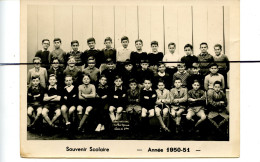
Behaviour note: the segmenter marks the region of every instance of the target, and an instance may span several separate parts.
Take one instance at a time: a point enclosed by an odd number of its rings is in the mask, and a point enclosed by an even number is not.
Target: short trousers
[[[41,102],[35,101],[37,102],[28,103],[28,107],[33,107],[31,108],[36,109],[43,106]]]
[[[192,112],[197,113],[201,110],[204,110],[204,107],[202,106],[196,106],[194,107],[190,107],[189,106],[188,111],[194,111]]]
[[[126,107],[126,111],[129,112],[133,111],[134,110],[136,112],[141,112],[141,106],[139,105],[127,105]]]
[[[52,103],[46,103],[44,106],[44,108],[47,108],[49,110],[53,110],[54,111],[61,108],[61,107],[60,103],[56,103],[50,102]]]

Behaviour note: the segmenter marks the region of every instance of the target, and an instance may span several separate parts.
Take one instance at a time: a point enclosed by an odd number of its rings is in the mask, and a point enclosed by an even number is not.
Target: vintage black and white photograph
[[[238,10],[238,21],[239,19],[239,5],[215,3],[200,4],[178,3],[174,1],[151,2],[121,3],[113,3],[86,3],[82,4],[72,3],[42,3],[26,4],[25,13],[26,22],[24,43],[25,51],[24,60],[27,60],[27,66],[21,74],[24,80],[22,85],[25,104],[21,104],[23,123],[25,141],[51,141],[68,140],[93,141],[127,142],[136,141],[164,142],[186,141],[187,147],[176,148],[170,147],[164,148],[164,152],[169,152],[180,149],[181,152],[190,152],[189,141],[231,142],[231,129],[239,132],[238,127],[230,127],[239,124],[239,105],[232,109],[231,93],[237,92],[239,97],[239,83],[233,81],[235,77],[239,77],[239,69],[232,69],[232,62],[239,57],[239,48],[236,56],[234,53],[231,40],[240,36],[230,34],[234,27],[229,15]],[[66,149],[75,149],[73,146]],[[100,151],[100,147],[94,148]]]

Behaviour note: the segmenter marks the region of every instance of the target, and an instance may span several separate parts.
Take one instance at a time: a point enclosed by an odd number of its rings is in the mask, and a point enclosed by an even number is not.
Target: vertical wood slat
[[[208,38],[208,10],[206,6],[193,6],[193,29],[194,47],[194,54],[197,55],[200,53],[200,43],[205,42],[207,42]]]
[[[79,48],[79,50],[84,52],[87,48],[88,50],[87,39],[91,37],[92,37],[92,6],[73,6],[73,38],[74,40],[78,40],[80,45]]]
[[[33,57],[34,57],[36,52],[38,49],[38,45],[37,40],[38,42],[38,36],[37,38],[38,33],[37,14],[37,6],[33,5],[29,5],[31,6],[28,6],[27,13],[28,14],[27,19],[27,62],[30,63],[32,62]],[[27,68],[28,69],[32,68],[34,66],[32,65],[28,65]]]
[[[151,20],[150,24],[151,28],[151,40],[149,41],[158,41],[159,46],[158,49],[159,52],[163,52],[164,47],[163,28],[163,6],[151,6],[150,11],[151,9]],[[149,42],[149,46],[150,44],[152,42]]]
[[[223,11],[222,6],[209,6],[208,9],[208,40],[209,50],[208,50],[210,54],[215,55],[214,50],[214,45],[217,44],[221,44],[223,47]]]
[[[139,9],[139,38],[142,39],[143,43],[143,51],[145,51],[149,53],[151,50],[150,46],[151,38],[151,10],[150,6],[140,6],[138,7]]]
[[[129,49],[134,50],[132,51],[136,50],[135,47],[135,43],[134,43],[137,38],[138,40],[138,28],[137,11],[137,6],[126,6],[125,15],[125,35],[128,36],[129,40]]]
[[[62,42],[61,48],[66,52],[71,50],[70,41],[71,43],[72,37],[72,6],[55,6],[54,14],[54,18],[55,30],[54,28],[55,37],[61,38]]]
[[[115,47],[117,48],[121,47],[121,37],[125,35],[126,35],[126,30],[125,32],[126,26],[126,11],[125,13],[126,7],[124,6],[116,6],[115,9],[115,41],[114,39]]]
[[[179,56],[181,57],[185,55],[184,48],[185,45],[188,44],[192,44],[192,15],[191,6],[184,6],[182,7],[178,7],[178,18],[177,16],[178,22],[177,21],[178,27],[178,48]]]
[[[37,19],[38,17],[38,49],[41,49],[42,47],[42,40],[45,39],[49,39],[50,41],[50,45],[49,50],[51,51],[53,50],[53,46],[54,30],[54,16],[53,18],[54,10],[54,6],[47,6],[43,5],[45,6],[38,6],[38,14]]]

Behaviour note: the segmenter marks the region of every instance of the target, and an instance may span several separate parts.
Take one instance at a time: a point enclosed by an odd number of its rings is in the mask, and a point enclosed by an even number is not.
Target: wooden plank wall
[[[62,48],[66,51],[71,50],[70,44],[71,40],[78,40],[80,44],[79,48],[82,52],[88,48],[86,40],[90,37],[96,38],[96,48],[100,49],[104,48],[104,38],[110,36],[113,40],[113,47],[117,48],[121,46],[121,37],[125,35],[130,38],[129,48],[135,50],[134,41],[138,38],[142,39],[144,43],[143,50],[149,52],[151,50],[150,45],[151,41],[156,40],[159,42],[159,51],[168,52],[168,42],[176,42],[176,53],[183,57],[184,53],[183,46],[188,43],[194,45],[194,54],[198,55],[200,51],[198,46],[202,42],[207,42],[209,45],[209,53],[214,54],[213,46],[217,43],[222,44],[226,54],[228,55],[229,45],[225,39],[229,39],[228,34],[228,18],[228,10],[222,6],[162,6],[86,6],[42,6],[33,6],[28,6],[28,30],[27,34],[28,42],[28,62],[31,62],[37,50],[42,49],[41,40],[45,38],[52,40],[49,50],[53,50],[53,39],[59,36],[62,40]]]

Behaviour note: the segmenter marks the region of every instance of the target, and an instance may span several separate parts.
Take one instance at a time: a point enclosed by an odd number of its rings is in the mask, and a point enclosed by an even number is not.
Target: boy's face
[[[61,45],[61,42],[59,41],[54,41],[54,45],[55,49],[59,49]]]
[[[214,50],[216,55],[219,56],[220,55],[222,50],[221,51],[220,47],[215,47]]]
[[[107,82],[107,78],[103,77],[102,78],[101,77],[99,81],[100,83],[100,84],[104,86],[104,84],[105,86]]]
[[[158,50],[158,45],[157,44],[153,44],[151,45],[152,51],[153,52],[157,52]]]
[[[104,43],[106,47],[107,48],[111,48],[112,42],[110,41],[105,41],[105,43]]]
[[[158,69],[159,72],[164,73],[166,69],[165,64],[164,66],[163,64],[159,66]]]
[[[144,80],[144,86],[146,90],[147,88],[147,90],[151,88],[152,84],[150,80]]]
[[[187,56],[191,55],[192,53],[192,51],[190,47],[186,47],[184,50]]]
[[[90,83],[90,78],[88,76],[84,76],[82,82],[83,80],[83,84],[87,84],[86,85]]]
[[[122,85],[123,81],[120,79],[116,79],[114,82],[116,87],[120,87]]]
[[[176,88],[180,88],[182,84],[183,83],[179,80],[175,80],[174,85]]]
[[[40,82],[39,78],[34,78],[36,79],[32,79],[32,85],[33,87],[37,87],[38,86]]]
[[[59,61],[57,60],[53,60],[53,62],[52,66],[55,68],[59,67]]]
[[[135,90],[137,86],[137,83],[133,82],[129,84],[129,87],[132,89],[130,90]]]
[[[141,63],[141,66],[143,70],[146,70],[148,68],[149,64],[147,63]]]
[[[67,86],[71,86],[73,82],[72,77],[66,77],[65,79],[65,83]]]
[[[218,70],[217,66],[213,66],[209,69],[212,74],[216,74],[218,71]]]
[[[194,90],[198,90],[200,88],[200,84],[198,82],[194,82],[192,85],[192,86]]]
[[[74,67],[76,62],[75,59],[70,59],[68,62],[69,67]]]
[[[74,52],[78,51],[79,44],[77,43],[73,43],[71,46],[73,51],[76,51]]]
[[[129,65],[125,65],[125,69],[128,71],[131,71],[133,67],[133,65],[131,64],[127,64]]]
[[[49,83],[52,87],[53,86],[56,84],[57,80],[54,76],[53,76],[49,78]]]
[[[128,40],[122,40],[121,45],[122,43],[123,48],[127,48],[129,43]]]
[[[201,52],[203,53],[207,53],[208,47],[208,46],[204,44],[203,43],[200,47]]]
[[[143,43],[142,45],[142,43],[138,41],[138,42],[135,43],[136,49],[138,50],[142,50]]]
[[[49,41],[45,41],[42,43],[43,49],[47,50],[49,48],[50,44],[50,42]]]
[[[95,47],[95,43],[96,45],[95,41],[91,41],[87,43],[89,44],[88,45],[90,49],[94,49]]]
[[[177,68],[180,73],[183,73],[185,69],[185,66],[178,66]]]
[[[95,61],[93,60],[89,60],[88,62],[88,66],[91,70],[92,69],[95,67]]]
[[[107,63],[108,70],[109,69],[111,70],[114,69],[114,64],[112,63]]]
[[[170,45],[168,48],[170,53],[173,54],[175,51],[176,47],[174,45]]]
[[[160,82],[158,84],[158,89],[160,90],[164,90],[165,86],[164,83]]]
[[[219,92],[221,89],[221,88],[220,84],[215,84],[213,87],[213,88],[215,92]]]
[[[34,67],[36,68],[40,68],[41,61],[39,60],[34,60]]]
[[[201,68],[193,67],[192,66],[192,70],[193,74],[198,74],[198,73],[200,69]]]

